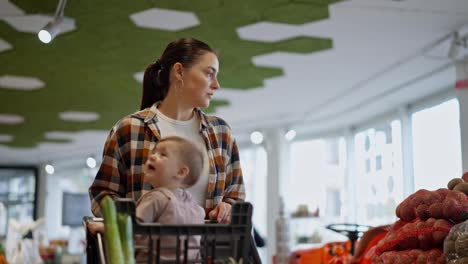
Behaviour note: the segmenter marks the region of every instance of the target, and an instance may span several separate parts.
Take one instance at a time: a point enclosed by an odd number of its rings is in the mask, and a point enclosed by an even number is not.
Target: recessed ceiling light
[[[0,114],[0,124],[4,124],[11,125],[19,124],[24,122],[24,117],[18,115],[8,114]]]
[[[263,141],[263,135],[262,133],[258,131],[255,131],[251,133],[250,138],[252,143],[257,144],[257,145],[262,143]]]
[[[22,76],[2,75],[4,76],[0,76],[0,88],[8,89],[23,90],[34,90],[42,88],[45,86],[44,82],[38,79],[33,77]]]
[[[290,141],[294,139],[296,135],[296,131],[293,129],[288,130],[285,134],[285,137],[287,141]]]
[[[44,168],[47,173],[51,175],[54,174],[55,170],[54,166],[50,164],[46,164]]]
[[[143,83],[144,73],[145,72],[136,72],[138,73],[134,73],[133,76],[133,77],[137,82],[142,83]]]
[[[63,112],[59,113],[60,120],[61,119],[66,121],[81,122],[90,122],[95,121],[99,119],[99,114],[94,112],[81,112],[73,111],[69,111],[67,112]]]
[[[95,168],[96,166],[96,161],[93,157],[89,157],[86,159],[86,163],[89,168]]]

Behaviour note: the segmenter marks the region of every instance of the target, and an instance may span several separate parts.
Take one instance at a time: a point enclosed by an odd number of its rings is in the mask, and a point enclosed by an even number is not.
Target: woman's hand
[[[104,234],[104,223],[102,222],[89,222],[87,226],[87,227],[91,234],[96,235],[98,233]]]
[[[231,217],[231,210],[232,208],[230,204],[224,202],[220,202],[211,212],[210,210],[209,216],[210,220],[214,220],[222,224],[226,224],[230,223]]]

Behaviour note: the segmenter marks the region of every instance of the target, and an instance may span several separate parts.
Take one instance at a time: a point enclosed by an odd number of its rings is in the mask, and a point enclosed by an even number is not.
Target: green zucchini
[[[117,215],[117,220],[122,248],[125,264],[135,264],[134,253],[133,229],[131,216],[126,213],[120,213],[120,211]]]
[[[104,234],[106,251],[107,255],[107,259],[110,264],[124,264],[124,259],[122,251],[122,247],[117,222],[117,216],[115,204],[110,196],[106,196],[102,199],[100,204],[104,219]]]

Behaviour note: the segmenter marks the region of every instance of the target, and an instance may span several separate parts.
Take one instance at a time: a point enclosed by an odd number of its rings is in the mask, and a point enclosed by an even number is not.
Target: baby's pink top
[[[183,189],[176,189],[170,190],[166,188],[156,188],[142,195],[136,205],[136,217],[139,221],[147,223],[155,223],[172,225],[195,224],[204,224],[205,210],[194,201],[190,192]],[[162,252],[162,257],[167,258],[174,258],[175,254],[176,238],[175,236],[163,236],[161,239],[161,246],[165,247],[170,246],[174,246],[174,251],[170,252],[166,251]],[[198,246],[200,245],[200,236],[190,236],[188,240],[189,242],[189,247]],[[190,259],[196,258],[199,250],[189,250],[188,255]],[[181,246],[183,241],[186,237],[181,237]]]

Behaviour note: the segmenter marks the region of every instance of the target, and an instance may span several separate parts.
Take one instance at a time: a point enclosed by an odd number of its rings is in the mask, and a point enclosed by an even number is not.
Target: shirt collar
[[[144,117],[144,122],[147,123],[151,122],[153,119],[154,121],[152,122],[157,123],[158,122],[157,111],[158,106],[161,104],[161,101],[157,101],[159,102],[156,102],[151,106],[147,112],[145,119]],[[199,117],[198,119],[200,122],[200,131],[207,128],[208,126],[208,122],[207,117],[199,108],[195,108],[195,114]]]

